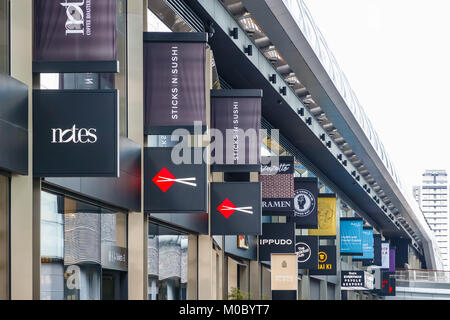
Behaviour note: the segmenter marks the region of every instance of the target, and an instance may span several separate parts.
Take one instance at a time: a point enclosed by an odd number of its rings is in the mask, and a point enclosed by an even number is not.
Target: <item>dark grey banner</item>
[[[291,223],[264,223],[262,230],[263,230],[262,235],[260,238],[259,247],[259,261],[271,261],[271,253],[295,253],[295,224]]]
[[[296,177],[294,180],[294,220],[298,228],[302,228],[317,229],[318,227],[318,201],[317,203],[318,191],[317,178],[304,178]]]
[[[116,5],[116,0],[77,0],[34,0],[34,61],[53,61],[57,62],[86,61],[108,61],[117,60],[116,31],[117,12]]]
[[[296,236],[296,242],[295,247],[297,255],[298,263],[298,269],[316,269],[318,265],[319,240],[318,236]]]
[[[337,258],[336,250],[337,250],[336,246],[332,245],[326,246],[319,246],[318,259],[318,265],[314,268],[310,269],[309,274],[312,275],[336,275],[337,265],[337,261],[336,256]]]
[[[235,166],[235,165],[252,166],[259,167],[255,170],[260,171],[260,140],[261,118],[261,108],[262,90],[213,90],[211,93],[211,128],[217,129],[222,133],[223,141],[223,148],[212,152],[212,156],[215,160],[215,164],[213,167],[220,169],[220,165]]]
[[[154,148],[145,148],[144,153],[144,207],[146,212],[155,213],[207,213],[207,170],[206,165],[202,160],[200,164],[194,164],[194,159],[195,153],[202,155],[204,149],[200,148],[195,148],[189,149],[191,154],[189,156],[190,164],[175,164],[172,160],[171,154],[174,148],[164,147],[156,147]]]
[[[211,235],[261,235],[262,231],[261,220],[261,183],[239,182],[227,182],[225,183],[211,183],[211,206],[210,213]]]
[[[119,164],[118,101],[118,90],[33,90],[33,170],[34,176],[41,177],[119,177]]]
[[[201,38],[198,34],[186,33],[144,33],[144,82],[145,134],[171,134],[175,128],[184,128],[193,133],[194,122],[200,122],[201,126],[206,126],[206,83],[205,76],[206,42],[206,35],[202,33],[203,41],[199,40],[191,41],[192,37]],[[173,41],[175,36],[180,41]]]

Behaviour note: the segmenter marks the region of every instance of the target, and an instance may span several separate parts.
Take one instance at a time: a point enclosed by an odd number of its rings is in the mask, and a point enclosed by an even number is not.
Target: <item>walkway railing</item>
[[[409,281],[421,281],[443,283],[450,283],[450,271],[436,270],[411,269],[410,269],[405,270],[396,270],[394,277],[398,280]]]

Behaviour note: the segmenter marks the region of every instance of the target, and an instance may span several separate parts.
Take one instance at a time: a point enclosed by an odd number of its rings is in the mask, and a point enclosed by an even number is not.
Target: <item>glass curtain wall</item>
[[[127,265],[127,218],[125,213],[115,213],[93,205],[74,200],[70,198],[42,191],[41,196],[41,300],[89,300],[112,299],[126,299],[127,295],[126,277]]]
[[[0,174],[0,300],[5,300],[9,299],[10,266],[9,255],[10,250],[9,231],[9,227],[10,205],[9,201],[10,197],[10,183],[9,178]]]
[[[9,37],[10,39],[9,32],[9,0],[0,0],[0,72],[9,74],[10,65],[9,56]]]
[[[149,225],[148,244],[148,300],[186,300],[187,296],[187,280],[188,258],[188,247],[189,239],[188,235],[177,231],[150,223]]]

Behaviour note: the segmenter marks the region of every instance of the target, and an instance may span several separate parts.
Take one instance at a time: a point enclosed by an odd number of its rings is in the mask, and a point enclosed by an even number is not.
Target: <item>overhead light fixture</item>
[[[276,84],[276,74],[273,74],[269,76],[269,81],[273,83],[274,84]]]
[[[234,39],[238,39],[238,29],[237,27],[232,29],[231,29],[229,33],[230,36]]]
[[[306,123],[309,125],[312,125],[312,118],[310,117],[306,119]]]
[[[244,48],[244,52],[248,54],[248,56],[252,56],[252,45],[248,45],[248,46]]]

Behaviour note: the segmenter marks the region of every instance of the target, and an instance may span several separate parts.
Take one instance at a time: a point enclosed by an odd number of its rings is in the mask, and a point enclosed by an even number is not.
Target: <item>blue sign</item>
[[[353,260],[357,261],[358,260],[373,260],[374,258],[374,240],[373,229],[370,227],[364,227],[362,233],[362,234],[363,256],[355,256],[354,255]]]
[[[362,239],[363,235],[363,220],[359,218],[340,218],[340,251],[341,255],[352,255],[363,256],[363,243]]]

